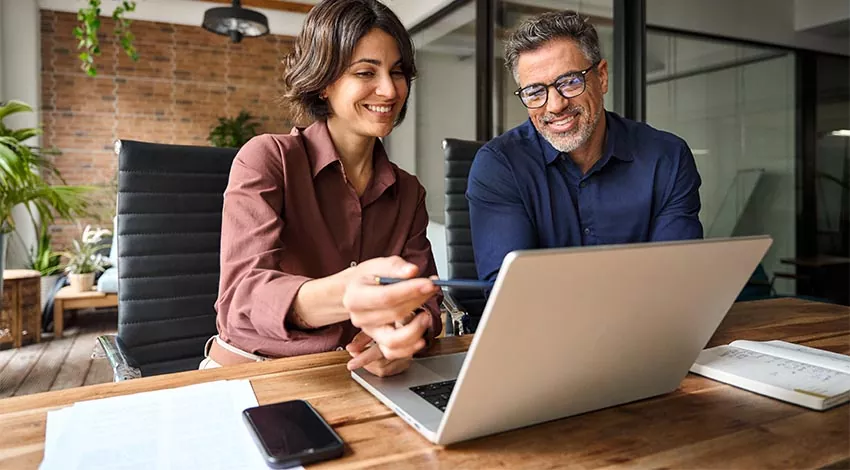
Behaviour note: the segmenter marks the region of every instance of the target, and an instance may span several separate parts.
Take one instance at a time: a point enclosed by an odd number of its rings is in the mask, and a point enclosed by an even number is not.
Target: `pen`
[[[492,289],[495,283],[492,281],[485,281],[469,279],[432,279],[432,281],[436,286],[463,289]],[[409,279],[377,277],[375,279],[377,284],[383,285],[392,284],[404,281]]]

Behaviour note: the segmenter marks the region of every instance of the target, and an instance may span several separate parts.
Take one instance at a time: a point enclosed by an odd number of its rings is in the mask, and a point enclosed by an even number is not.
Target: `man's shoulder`
[[[515,127],[492,139],[482,146],[482,149],[497,154],[511,154],[518,151],[527,152],[529,148],[536,148],[536,141],[533,127],[528,120]]]
[[[678,158],[688,147],[687,142],[682,138],[670,132],[658,129],[646,123],[636,121],[622,117],[614,113],[609,112],[609,126],[618,128],[618,133],[629,148],[633,149],[634,156],[649,157],[654,156],[659,157]]]
[[[485,161],[499,162],[503,165],[515,170],[519,166],[529,165],[538,158],[542,160],[542,155],[535,129],[529,120],[521,124],[492,139],[483,145],[476,155],[476,160],[480,160],[479,164]]]

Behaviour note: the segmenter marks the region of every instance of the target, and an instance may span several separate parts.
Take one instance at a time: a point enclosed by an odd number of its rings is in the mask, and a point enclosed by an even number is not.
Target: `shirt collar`
[[[628,144],[625,130],[614,114],[605,111],[606,127],[606,135],[603,155],[600,161],[603,165],[609,161],[612,156],[622,161],[633,161],[633,156]],[[535,128],[530,118],[527,123],[536,135],[543,152],[547,164],[553,163],[562,153],[551,145]]]
[[[389,160],[381,140],[377,138],[373,155],[374,174],[372,182],[364,195],[364,203],[367,204],[375,200],[389,188],[394,186],[396,182],[396,175],[392,165]]]
[[[302,133],[305,149],[311,166],[313,179],[326,167],[334,162],[339,161],[339,156],[331,138],[325,121],[317,121],[305,129],[300,129],[293,131]]]
[[[340,161],[339,155],[331,138],[326,121],[317,121],[305,129],[293,131],[302,133],[307,156],[310,162],[314,180],[318,174],[332,163]],[[396,182],[395,173],[382,143],[378,138],[373,153],[373,166],[374,170],[373,179],[367,192],[375,190],[378,195]]]

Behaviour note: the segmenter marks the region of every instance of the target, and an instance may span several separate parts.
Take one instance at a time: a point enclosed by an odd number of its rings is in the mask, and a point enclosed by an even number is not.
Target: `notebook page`
[[[795,361],[802,362],[833,370],[839,372],[850,374],[850,356],[827,351],[777,340],[765,342],[742,340],[738,340],[729,344],[731,346],[771,355]]]
[[[850,375],[825,368],[732,346],[721,346],[703,351],[697,359],[696,364],[759,382],[825,399],[847,392],[850,388]]]

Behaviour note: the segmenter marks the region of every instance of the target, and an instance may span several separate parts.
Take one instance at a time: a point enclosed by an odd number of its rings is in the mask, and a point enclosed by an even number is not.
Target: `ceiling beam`
[[[241,0],[241,5],[244,7],[260,8],[297,13],[306,13],[310,11],[314,5],[292,1],[278,0]],[[204,0],[208,2],[225,4],[229,5],[232,4],[232,0]]]

